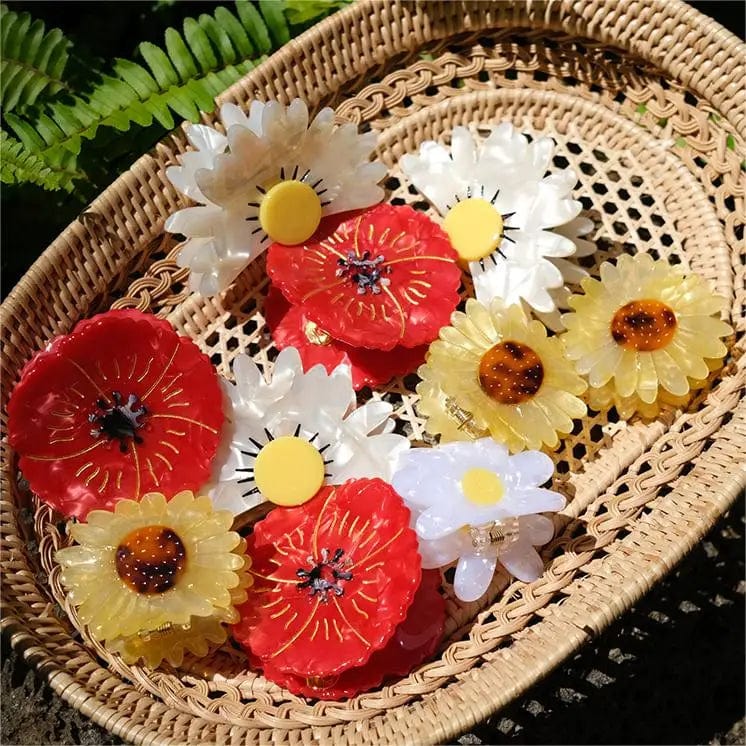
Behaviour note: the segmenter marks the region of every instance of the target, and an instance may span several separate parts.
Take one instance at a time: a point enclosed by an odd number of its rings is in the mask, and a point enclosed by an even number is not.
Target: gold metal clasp
[[[445,403],[445,410],[448,415],[458,423],[458,429],[464,432],[473,439],[479,439],[485,437],[489,434],[487,430],[481,428],[474,422],[474,418],[472,413],[460,407],[452,397],[447,397]]]
[[[469,526],[468,530],[472,545],[478,551],[483,551],[490,547],[497,547],[499,553],[500,552],[518,540],[519,534],[519,523],[518,518],[509,518],[503,521],[496,521],[480,526]]]

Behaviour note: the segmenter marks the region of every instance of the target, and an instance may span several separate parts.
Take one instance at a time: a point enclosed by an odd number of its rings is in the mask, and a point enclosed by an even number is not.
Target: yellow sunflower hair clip
[[[250,579],[244,539],[230,529],[234,516],[228,511],[215,511],[208,496],[197,497],[184,490],[168,501],[161,493],[149,493],[139,502],[124,500],[117,502],[113,511],[95,510],[89,513],[86,523],[71,524],[69,530],[77,545],[58,550],[55,558],[62,568],[62,582],[68,592],[68,598],[93,637],[121,655],[127,664],[143,659],[149,667],[156,667],[164,658],[174,665],[181,664],[185,651],[205,656],[211,643],[222,643],[227,637],[223,624],[236,622],[239,618],[235,606],[245,600]]]
[[[691,391],[703,386],[710,372],[720,366],[727,349],[721,339],[733,333],[731,327],[718,318],[723,309],[724,300],[710,291],[703,279],[696,275],[686,275],[678,268],[644,254],[632,256],[623,255],[613,264],[606,262],[600,268],[601,281],[586,277],[581,284],[585,295],[574,295],[568,301],[574,312],[562,316],[567,332],[562,336],[568,356],[575,363],[577,371],[588,377],[590,406],[600,411],[615,405],[621,417],[627,418],[637,411],[645,417],[656,417],[662,404],[683,405]]]
[[[505,306],[500,299],[494,299],[489,307],[471,298],[466,304],[465,312],[454,312],[451,326],[441,329],[439,338],[430,347],[427,362],[418,371],[422,381],[416,389],[420,397],[419,412],[427,418],[426,430],[431,434],[440,436],[441,442],[473,439],[489,434],[498,442],[506,444],[511,452],[557,446],[560,436],[572,432],[573,420],[586,414],[586,407],[579,397],[587,387],[566,357],[560,339],[547,336],[547,329],[538,321],[529,319],[520,305]]]

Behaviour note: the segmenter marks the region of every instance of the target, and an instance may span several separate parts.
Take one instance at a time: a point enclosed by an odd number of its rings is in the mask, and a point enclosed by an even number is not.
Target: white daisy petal
[[[199,151],[205,151],[210,154],[217,154],[223,152],[227,144],[227,139],[225,135],[210,127],[198,124],[192,124],[187,128],[186,133],[187,139],[194,148]],[[192,154],[188,153],[183,156],[183,159]]]
[[[420,540],[421,552],[430,567],[439,561],[443,566],[459,556],[458,582],[454,586],[459,599],[471,601],[482,595],[492,577],[495,554],[507,552],[507,562],[521,579],[530,575],[528,571],[538,560],[523,548],[546,543],[553,535],[553,522],[538,513],[563,509],[566,500],[561,494],[537,486],[551,480],[553,465],[549,456],[537,451],[527,451],[511,457],[506,448],[488,437],[474,441],[452,442],[433,449],[413,449],[400,457],[392,483],[416,517],[412,523]],[[503,534],[505,544],[481,543],[495,527]]]
[[[439,540],[427,541],[419,538],[419,550],[423,569],[432,569],[445,566],[456,560],[462,552],[464,544],[459,534],[451,534]]]
[[[183,234],[189,239],[200,237],[214,239],[213,264],[196,266],[187,260],[183,263],[193,274],[188,284],[205,294],[214,294],[227,288],[247,265],[261,254],[274,241],[290,244],[301,243],[311,236],[318,226],[320,216],[367,207],[380,201],[385,193],[378,183],[387,173],[384,164],[368,162],[378,136],[374,133],[358,134],[356,126],[350,123],[334,128],[332,109],[323,109],[309,125],[309,110],[301,99],[295,99],[287,107],[275,101],[264,103],[252,101],[248,115],[234,103],[221,106],[221,116],[227,135],[203,125],[192,125],[187,136],[195,150],[178,157],[179,165],[167,168],[167,175],[178,190],[204,206],[201,213],[181,211],[166,221],[166,230]],[[299,226],[287,227],[286,213],[303,215]],[[263,211],[261,207],[265,199],[273,199],[274,208]],[[286,182],[296,182],[288,189]]]
[[[550,165],[554,147],[553,139],[545,137],[530,142],[508,122],[496,126],[480,146],[466,127],[454,127],[450,149],[432,141],[422,142],[417,155],[407,154],[400,161],[402,172],[445,218],[444,226],[457,252],[470,267],[477,298],[485,302],[499,297],[509,304],[524,302],[539,313],[552,313],[561,299],[565,282],[576,282],[585,275],[585,271],[564,262],[561,268],[553,263],[575,254],[585,256],[595,250],[593,244],[580,238],[592,229],[592,223],[578,217],[582,204],[570,197],[578,178],[570,168],[544,176]],[[491,202],[493,209],[503,216],[503,235],[495,249],[495,237],[500,229],[485,201]],[[450,211],[459,211],[460,216],[449,222]],[[555,232],[547,229],[561,228]]]
[[[554,535],[554,525],[551,519],[542,515],[527,515],[519,518],[520,535],[525,538],[534,546],[542,546],[550,542]]]
[[[520,540],[499,554],[500,563],[515,577],[522,582],[532,582],[540,577],[544,570],[544,562],[528,540],[524,541]]]
[[[486,592],[492,580],[497,562],[497,556],[483,556],[472,554],[465,554],[460,557],[457,566],[454,581],[454,591],[461,600],[467,602],[476,601]]]
[[[409,448],[409,440],[403,436],[389,432],[388,422],[392,412],[390,405],[380,402],[371,402],[355,409],[355,395],[348,366],[340,366],[329,374],[319,365],[304,374],[298,351],[290,346],[278,354],[272,375],[267,379],[250,357],[238,355],[233,364],[234,383],[224,382],[228,412],[222,443],[214,464],[212,494],[228,509],[239,513],[264,499],[253,477],[255,465],[264,448],[278,438],[295,439],[294,449],[302,444],[307,453],[308,441],[323,457],[324,484],[339,484],[352,478],[380,478],[389,480],[403,451]],[[297,466],[289,455],[287,472],[291,473]]]
[[[550,456],[538,451],[525,451],[510,457],[510,477],[515,480],[515,487],[536,487],[550,480],[554,472],[554,465]]]
[[[418,518],[416,524],[416,533],[422,538],[428,540],[435,540],[440,539],[459,530],[464,525],[462,515],[456,506],[439,506],[436,508],[427,508]]]

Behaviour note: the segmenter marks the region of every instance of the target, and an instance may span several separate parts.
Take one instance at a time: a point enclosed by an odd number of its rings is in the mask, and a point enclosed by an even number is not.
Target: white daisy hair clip
[[[487,437],[476,441],[445,444],[435,448],[417,448],[402,454],[392,484],[412,510],[414,527],[419,539],[423,568],[443,567],[457,560],[454,589],[458,598],[466,602],[475,601],[487,591],[498,561],[520,581],[531,582],[543,573],[543,561],[534,548],[547,543],[554,534],[552,521],[539,513],[562,510],[566,500],[561,494],[539,486],[551,479],[554,469],[551,459],[540,451],[526,451],[511,457],[505,447]]]
[[[179,191],[199,204],[176,212],[166,220],[165,230],[187,236],[177,261],[180,266],[190,268],[190,288],[208,296],[225,290],[243,269],[274,242],[290,245],[301,244],[313,235],[323,216],[366,207],[380,202],[385,193],[378,183],[386,174],[385,164],[368,161],[377,139],[376,133],[359,134],[353,123],[335,126],[333,109],[323,108],[310,123],[306,103],[296,98],[288,107],[280,103],[252,101],[248,116],[236,105],[224,104],[220,112],[226,135],[204,125],[190,125],[186,134],[194,150],[178,157],[180,165],[167,168],[166,176]]]
[[[339,485],[352,478],[379,478],[389,481],[398,458],[411,444],[406,437],[394,433],[393,406],[387,402],[372,400],[357,408],[350,367],[342,364],[329,373],[319,364],[304,374],[298,350],[289,346],[278,355],[271,378],[267,380],[254,362],[246,355],[238,356],[232,365],[236,383],[223,382],[228,401],[224,441],[218,455],[211,494],[216,507],[240,513],[266,500],[279,505],[299,505],[311,499],[323,485]]]
[[[443,226],[463,263],[469,266],[477,299],[487,302],[498,296],[509,305],[523,301],[539,313],[551,313],[556,309],[564,283],[574,281],[574,265],[560,261],[588,248],[571,237],[586,234],[591,228],[586,222],[570,224],[570,231],[550,230],[568,224],[578,218],[582,205],[570,196],[578,176],[569,168],[546,176],[554,149],[554,142],[549,136],[530,141],[507,121],[495,126],[480,146],[467,127],[454,127],[450,149],[433,141],[422,142],[418,154],[406,154],[401,160],[401,170],[444,218]]]

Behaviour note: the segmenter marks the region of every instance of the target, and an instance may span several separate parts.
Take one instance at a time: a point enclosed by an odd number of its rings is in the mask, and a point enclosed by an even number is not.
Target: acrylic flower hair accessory
[[[510,457],[505,447],[486,438],[467,443],[451,443],[435,449],[419,448],[404,454],[392,483],[416,516],[415,529],[419,538],[423,567],[441,567],[458,559],[454,583],[455,594],[463,601],[474,601],[483,595],[491,582],[498,560],[518,579],[528,582],[535,580],[543,572],[543,562],[533,547],[549,542],[553,534],[553,522],[539,513],[562,510],[566,499],[560,494],[540,486],[553,477],[553,463],[547,455],[537,451],[527,451]]]
[[[401,158],[401,170],[444,218],[443,225],[462,262],[469,265],[477,299],[487,302],[495,297],[502,298],[508,305],[524,301],[536,311],[551,312],[557,307],[553,291],[563,286],[563,267],[556,264],[557,260],[571,256],[578,249],[571,239],[551,229],[569,222],[578,216],[582,204],[572,199],[571,192],[578,178],[570,168],[546,176],[554,149],[553,139],[546,137],[531,141],[505,121],[494,128],[480,146],[466,127],[454,127],[450,149],[433,141],[422,143],[418,154],[407,154]]]
[[[333,676],[366,663],[374,652],[384,647],[406,616],[420,582],[421,574],[416,535],[410,527],[410,513],[391,486],[379,479],[351,480],[339,487],[326,487],[312,500],[299,507],[274,510],[256,525],[248,543],[254,581],[249,598],[240,609],[242,621],[233,628],[234,637],[262,661],[263,665],[304,678]]]
[[[277,288],[271,287],[264,303],[265,319],[276,347],[281,350],[287,347],[295,347],[300,355],[304,370],[308,371],[316,365],[323,365],[329,374],[339,365],[348,365],[351,370],[353,388],[357,391],[366,386],[373,387],[385,384],[395,377],[413,372],[424,362],[427,345],[411,348],[398,346],[389,351],[375,350],[348,345],[334,339],[309,319],[303,307],[291,305]]]
[[[190,492],[182,491],[169,500],[159,493],[146,494],[139,503],[129,500],[118,501],[113,512],[96,510],[89,513],[87,523],[69,524],[69,533],[78,544],[57,551],[55,558],[62,568],[61,580],[80,619],[95,639],[124,654],[125,661],[133,661],[141,657],[154,667],[164,658],[176,666],[180,663],[185,650],[198,654],[223,635],[221,623],[238,621],[235,605],[245,600],[250,579],[246,572],[250,562],[244,553],[245,543],[237,533],[230,531],[233,515],[226,511],[215,511],[208,496],[196,497]]]
[[[138,499],[148,491],[196,489],[208,479],[223,420],[219,379],[208,359],[189,338],[179,336],[168,323],[133,309],[103,313],[77,325],[71,334],[56,339],[45,351],[40,352],[24,369],[9,402],[9,442],[20,456],[19,467],[33,491],[43,500],[65,515],[83,518],[92,508],[110,508],[120,498]]]
[[[464,440],[489,434],[515,452],[525,448],[556,447],[560,436],[572,432],[573,420],[586,414],[586,405],[577,397],[585,391],[587,385],[574,370],[557,337],[548,337],[544,326],[536,320],[529,321],[521,306],[506,307],[499,299],[493,300],[489,308],[478,301],[469,298],[464,311],[453,313],[452,325],[441,330],[439,339],[431,345],[427,361],[418,371],[422,381],[417,388],[420,399],[417,410],[427,418],[426,429],[432,435],[440,434],[443,442],[454,439]]]
[[[169,168],[166,175],[179,190],[199,204],[173,213],[166,222],[166,230],[188,237],[177,259],[180,266],[191,269],[190,287],[208,296],[224,290],[236,276],[274,241],[290,244],[302,244],[313,234],[323,216],[370,206],[382,200],[384,193],[377,183],[386,173],[385,165],[368,161],[376,141],[376,133],[358,134],[356,125],[349,123],[335,127],[333,110],[323,108],[310,123],[307,105],[297,98],[288,107],[278,102],[252,101],[248,117],[239,107],[228,103],[220,109],[226,136],[202,125],[193,125],[186,132],[196,151],[180,155],[180,165]]]
[[[297,695],[315,699],[340,700],[377,687],[387,680],[406,676],[416,667],[432,655],[442,636],[445,624],[445,601],[440,592],[441,578],[440,571],[427,570],[422,572],[422,580],[404,620],[397,627],[394,634],[383,648],[374,652],[366,664],[346,670],[338,676],[324,677],[307,677],[282,671],[273,666],[271,661],[262,662],[248,650],[251,662],[263,671],[265,677]]]
[[[457,305],[461,274],[456,262],[456,256],[444,232],[426,216],[407,206],[381,205],[351,217],[324,220],[314,238],[301,248],[274,244],[268,252],[267,271],[273,282],[291,303],[301,306],[307,317],[323,332],[348,345],[389,351],[398,346],[415,347],[431,342]]]
[[[296,505],[311,499],[324,484],[340,484],[351,478],[368,477],[390,478],[399,453],[410,447],[408,439],[393,432],[392,405],[381,401],[370,401],[357,408],[348,365],[337,366],[330,374],[319,364],[304,374],[298,350],[288,347],[279,354],[269,381],[248,356],[238,356],[232,365],[236,384],[225,382],[224,387],[230,403],[221,457],[216,462],[216,485],[211,492],[216,505],[239,513],[266,499],[281,505]]]
[[[589,397],[592,406],[602,408],[615,404],[624,417],[637,410],[646,415],[655,415],[658,403],[676,403],[676,397],[686,397],[692,389],[702,386],[711,369],[717,366],[728,350],[721,339],[732,333],[731,327],[717,317],[724,309],[724,300],[710,291],[705,282],[696,275],[686,275],[679,269],[644,253],[633,256],[622,255],[615,264],[603,263],[600,271],[601,281],[589,278],[582,281],[584,295],[573,295],[568,302],[575,312],[562,316],[567,331],[562,337],[568,356],[575,361],[578,372],[587,375],[590,386]]]

